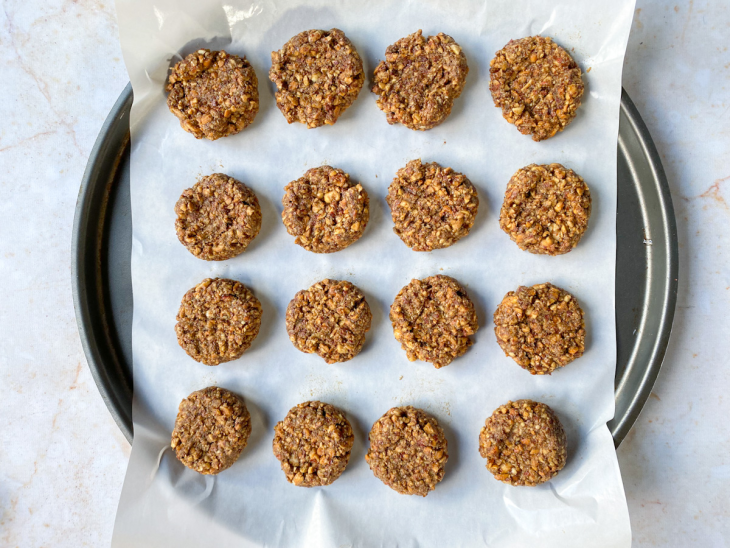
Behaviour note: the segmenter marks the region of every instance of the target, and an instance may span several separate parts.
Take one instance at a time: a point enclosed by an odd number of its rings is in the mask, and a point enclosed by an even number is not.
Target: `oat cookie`
[[[390,318],[396,339],[400,342],[410,361],[419,360],[430,362],[437,368],[444,367],[463,354],[474,343],[470,336],[475,334],[478,328],[478,322],[474,306],[463,287],[453,278],[442,275],[436,275],[422,280],[414,279],[399,292],[390,309]]]
[[[588,187],[582,178],[572,170],[566,168],[559,163],[544,165],[531,164],[517,171],[509,181],[500,214],[500,226],[521,249],[537,254],[558,255],[568,253],[577,245],[587,228],[591,212],[591,195]]]
[[[226,469],[236,462],[247,443],[251,430],[250,414],[244,402],[237,396],[227,390],[214,386],[194,392],[181,402],[171,440],[171,445],[177,457],[185,466],[202,474],[217,474]]]
[[[326,165],[308,170],[301,178],[291,182],[285,188],[285,195],[282,201],[283,205],[282,220],[289,234],[296,237],[295,243],[307,250],[317,253],[329,253],[339,251],[349,246],[361,237],[369,220],[369,196],[360,184],[350,181],[349,175],[341,170]]]
[[[354,439],[353,431],[349,422],[343,413],[332,405],[317,401],[310,401],[299,404],[290,410],[283,421],[278,422],[274,428],[273,453],[279,461],[288,481],[297,486],[307,487],[324,486],[331,484],[344,472],[349,460]]]
[[[372,92],[378,95],[377,104],[380,109],[385,112],[389,124],[399,123],[413,130],[428,130],[442,123],[451,112],[454,100],[459,97],[464,87],[468,69],[467,60],[459,45],[449,36],[442,33],[424,38],[421,30],[399,40],[386,49],[385,58],[375,69],[374,74]]]
[[[569,293],[549,283],[545,283],[529,287],[520,286],[516,291],[509,291],[494,313],[495,332],[498,343],[507,356],[511,357],[516,363],[534,375],[550,374],[555,370],[566,365],[583,354],[585,347],[585,331],[584,314],[576,299]]]
[[[436,419],[420,409],[409,406],[392,408],[374,424],[369,434],[370,446],[365,458],[374,474],[379,479],[386,485],[401,494],[426,496],[444,477],[444,467],[448,459],[447,441],[443,431]]]
[[[464,175],[454,171],[449,167],[443,168],[437,163],[422,164],[420,159],[411,161],[399,171],[390,186],[386,200],[391,210],[395,233],[402,239],[404,243],[416,251],[430,251],[451,246],[469,233],[477,213],[479,201],[476,189]]]
[[[220,261],[232,258],[243,252],[260,231],[262,218],[258,200],[253,190],[237,180],[224,174],[216,173],[202,178],[191,188],[184,191],[175,206],[176,219],[175,226],[179,240],[192,254],[201,259],[212,261]]]
[[[290,339],[296,348],[305,353],[316,353],[331,364],[350,360],[360,352],[365,342],[365,333],[370,330],[372,316],[369,306],[360,290],[350,282],[325,279],[315,284],[306,290],[299,291],[289,304],[286,313],[286,328]]]
[[[487,468],[497,480],[516,486],[535,486],[550,480],[565,466],[567,455],[566,435],[560,421],[549,406],[530,400],[518,400],[499,407],[486,421],[479,437],[479,449],[481,456],[487,459]]]
[[[194,359],[207,365],[215,365],[237,359],[249,348],[258,334],[261,323],[262,308],[260,303],[249,289],[240,282],[228,279],[206,279],[188,291],[183,298],[177,317],[176,332],[179,345]]]
[[[300,122],[311,128],[334,124],[342,113],[353,103],[364,83],[363,63],[354,46],[340,29],[326,30],[311,30],[299,33],[286,43],[280,51],[271,53],[272,65],[269,74],[270,80],[276,84],[278,90],[275,95],[278,107],[289,123]]]
[[[584,92],[584,87],[581,77],[581,70],[566,50],[556,44],[549,37],[533,36],[509,42],[502,50],[498,51],[490,63],[490,89],[495,106],[501,108],[504,119],[516,126],[521,133],[532,136],[533,141],[548,139],[564,129],[574,118]]]
[[[259,108],[258,81],[253,68],[246,59],[220,51],[201,49],[187,56],[172,68],[166,90],[169,94],[167,100],[168,108],[179,118],[182,128],[199,139],[204,137],[213,140],[238,133],[253,122]]]

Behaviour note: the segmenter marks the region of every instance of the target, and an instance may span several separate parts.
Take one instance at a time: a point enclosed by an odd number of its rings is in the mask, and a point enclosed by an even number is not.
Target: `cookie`
[[[470,336],[475,334],[478,328],[478,322],[474,306],[463,287],[453,278],[442,275],[436,275],[422,280],[414,279],[399,292],[390,309],[390,317],[395,337],[400,342],[410,361],[419,360],[433,363],[437,369],[450,364],[454,359],[464,354],[473,343]]]
[[[269,79],[277,85],[276,104],[289,123],[300,122],[311,128],[334,124],[342,113],[354,102],[364,83],[363,63],[354,46],[340,29],[326,30],[311,30],[299,33],[291,39],[279,51],[271,53],[272,65],[269,74]]]
[[[426,496],[444,478],[444,467],[448,459],[447,441],[443,431],[436,419],[420,409],[408,406],[392,408],[374,424],[369,434],[370,446],[365,458],[374,474],[379,479],[386,485],[401,494]]]
[[[177,322],[175,326],[178,342],[191,358],[206,365],[215,365],[237,359],[249,348],[258,334],[261,324],[262,308],[260,303],[249,289],[240,282],[228,279],[206,279],[188,291],[183,298],[177,316]]]
[[[171,445],[178,459],[187,467],[202,474],[210,475],[217,474],[234,464],[247,444],[251,429],[250,415],[245,404],[238,396],[222,388],[212,386],[205,389],[194,392],[181,402],[171,439]]]
[[[372,315],[369,306],[360,290],[350,282],[325,279],[315,284],[306,290],[299,291],[289,304],[286,313],[286,328],[290,339],[296,348],[305,353],[316,353],[328,363],[344,362],[354,358],[361,350],[365,341],[365,333],[370,330]]]
[[[585,348],[585,332],[584,314],[576,299],[569,293],[549,283],[545,283],[529,287],[520,286],[516,291],[509,291],[494,313],[495,332],[498,343],[507,356],[511,357],[516,363],[534,375],[550,374],[557,369],[566,365],[582,355]]]
[[[259,202],[253,190],[237,180],[224,174],[216,173],[202,178],[191,188],[184,191],[175,206],[176,219],[175,228],[179,240],[192,254],[201,259],[211,261],[221,261],[240,255],[260,231],[262,218]]]
[[[295,243],[307,250],[317,253],[332,253],[346,248],[361,237],[369,220],[369,196],[359,183],[352,183],[348,174],[339,169],[328,166],[322,166],[307,171],[303,177],[289,183],[285,188],[285,195],[282,201],[283,205],[282,220],[289,234],[295,237]]]
[[[380,62],[374,71],[372,91],[378,96],[377,105],[385,113],[389,124],[399,123],[413,130],[428,130],[442,123],[450,114],[454,101],[462,92],[468,72],[467,60],[459,45],[449,36],[442,33],[424,38],[420,29],[417,32],[399,40],[386,49],[385,60]]]
[[[287,481],[297,486],[306,487],[325,486],[334,482],[344,472],[349,460],[354,439],[352,428],[344,414],[332,405],[317,401],[310,401],[299,404],[290,410],[283,421],[278,422],[274,429],[273,451],[276,458],[280,461],[282,470],[285,474]]]
[[[580,69],[567,51],[553,42],[550,37],[533,36],[516,40],[512,40],[502,49],[498,51],[490,63],[490,89],[495,106],[502,109],[503,117],[525,135],[531,135],[534,142],[548,139],[564,129],[575,117],[584,92]]]
[[[468,234],[474,223],[478,208],[479,201],[476,189],[464,175],[454,171],[449,167],[443,168],[437,163],[422,164],[420,159],[411,161],[403,168],[399,170],[388,190],[386,201],[390,208],[395,232],[405,244],[416,251],[429,251],[449,247]]]
[[[487,459],[487,468],[497,480],[516,486],[536,486],[553,478],[566,465],[567,451],[566,436],[560,421],[549,406],[530,400],[518,400],[499,407],[487,420],[479,436],[479,449],[481,456]]]
[[[166,88],[168,93],[167,102],[170,111],[179,118],[182,128],[199,139],[204,137],[213,140],[238,133],[252,123],[259,109],[258,81],[254,70],[245,57],[241,58],[222,51],[211,51],[207,49],[201,49],[187,56],[172,68]]]

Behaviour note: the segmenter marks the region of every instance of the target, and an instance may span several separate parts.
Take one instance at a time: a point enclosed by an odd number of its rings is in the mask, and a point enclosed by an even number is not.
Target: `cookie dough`
[[[374,72],[372,92],[378,95],[377,105],[386,114],[389,125],[399,123],[413,130],[428,130],[442,123],[451,112],[454,100],[459,97],[464,87],[468,69],[467,60],[459,45],[449,36],[442,33],[424,38],[420,29],[417,32],[399,40],[386,49],[385,60],[380,62]]]
[[[245,57],[241,58],[222,51],[211,51],[207,49],[201,49],[187,56],[172,68],[166,90],[169,94],[167,98],[168,107],[173,114],[178,117],[182,128],[199,139],[204,137],[213,140],[238,133],[253,122],[259,108],[258,81],[254,70]]]
[[[530,400],[518,400],[499,407],[486,421],[479,437],[479,449],[481,456],[487,459],[487,468],[497,480],[516,486],[536,486],[553,478],[566,464],[567,453],[566,436],[560,421],[549,406]]]
[[[478,322],[474,306],[463,287],[453,278],[442,275],[436,275],[422,280],[414,279],[399,292],[390,309],[390,318],[396,339],[400,342],[410,361],[419,360],[430,362],[437,368],[444,367],[463,354],[474,343],[470,336],[475,334],[478,328]]]
[[[270,80],[276,84],[278,90],[275,95],[277,106],[285,117],[288,123],[299,122],[311,128],[334,124],[338,118],[355,100],[364,83],[363,63],[354,46],[340,29],[326,30],[311,30],[299,33],[290,40],[277,52],[271,53],[272,65],[269,74]]]
[[[175,206],[176,219],[175,228],[179,240],[192,254],[201,259],[212,261],[220,261],[232,258],[243,252],[260,231],[262,218],[258,200],[253,190],[237,180],[224,174],[216,173],[202,178],[191,188],[184,191]]]
[[[585,347],[585,331],[584,314],[576,299],[569,293],[549,283],[545,283],[529,287],[520,286],[516,291],[509,291],[494,313],[495,332],[498,343],[507,356],[511,357],[516,363],[534,375],[550,374],[559,367],[563,367],[583,354]]]
[[[443,168],[437,163],[422,164],[420,159],[411,161],[399,171],[390,186],[386,200],[390,208],[394,225],[394,231],[406,245],[416,251],[429,251],[449,247],[468,234],[474,223],[478,208],[479,201],[476,189],[464,175],[454,171],[449,167]]]
[[[228,279],[206,279],[188,291],[183,298],[177,317],[176,331],[178,342],[188,355],[197,361],[209,365],[215,365],[237,359],[249,348],[258,334],[261,323],[262,308],[260,303],[249,289],[240,282]]]
[[[448,459],[447,440],[437,420],[422,410],[411,406],[392,408],[374,424],[369,434],[370,447],[365,457],[374,475],[386,485],[401,494],[426,496],[444,478],[444,467]]]
[[[315,284],[306,290],[299,291],[289,304],[286,313],[286,328],[290,339],[296,348],[305,353],[316,353],[328,363],[344,362],[354,358],[361,350],[365,341],[365,333],[370,330],[372,315],[369,306],[360,290],[350,282],[325,279]]]
[[[291,182],[285,188],[285,195],[282,201],[283,205],[282,220],[289,234],[295,237],[295,243],[307,250],[317,253],[329,253],[339,251],[349,246],[361,237],[369,220],[369,196],[359,183],[351,182],[348,174],[339,169],[327,165],[308,170],[301,178]]]
[[[236,462],[247,443],[251,430],[250,414],[244,402],[237,396],[227,390],[214,386],[194,392],[181,402],[171,440],[171,445],[177,457],[185,466],[202,474],[217,474],[226,469]]]
[[[344,414],[332,405],[317,401],[310,401],[299,404],[290,410],[283,421],[277,423],[274,429],[273,451],[275,456],[279,461],[288,481],[297,486],[307,487],[324,486],[331,484],[344,472],[349,460],[354,439],[352,428]]]

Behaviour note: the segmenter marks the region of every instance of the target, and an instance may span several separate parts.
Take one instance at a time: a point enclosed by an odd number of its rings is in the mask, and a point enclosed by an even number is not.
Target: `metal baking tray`
[[[676,223],[669,189],[661,161],[648,131],[630,97],[623,91],[621,101],[618,147],[617,182],[618,186],[616,280],[617,365],[615,379],[616,414],[608,424],[616,446],[624,439],[648,398],[661,366],[670,336],[678,285],[678,251]],[[80,188],[74,220],[72,250],[73,296],[80,337],[92,375],[109,410],[130,444],[133,437],[132,413],[133,381],[131,336],[133,301],[131,274],[132,221],[130,201],[130,169],[129,118],[133,98],[130,84],[122,93],[106,119],[90,155]]]

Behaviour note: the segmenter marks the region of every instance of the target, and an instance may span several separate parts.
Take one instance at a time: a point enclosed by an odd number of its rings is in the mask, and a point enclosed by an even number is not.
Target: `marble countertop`
[[[0,546],[108,546],[130,448],[106,409],[87,368],[78,336],[71,296],[70,247],[74,209],[83,170],[101,124],[128,80],[118,44],[114,5],[103,0],[51,0],[44,2],[5,0],[0,4],[0,61],[2,68],[0,112],[0,218],[3,222],[0,231],[0,389]],[[730,5],[721,0],[670,1],[638,0],[624,71],[624,85],[650,129],[662,159],[671,187],[679,233],[680,289],[673,333],[660,377],[644,410],[618,452],[630,512],[635,546],[730,546],[730,414],[730,360],[728,356],[730,293],[729,243],[730,191]]]

